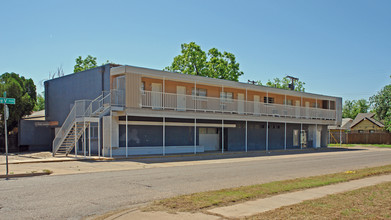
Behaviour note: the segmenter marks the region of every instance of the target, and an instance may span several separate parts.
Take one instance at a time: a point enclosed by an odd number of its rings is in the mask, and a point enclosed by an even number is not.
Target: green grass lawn
[[[193,212],[200,211],[216,207],[220,207],[242,202],[266,197],[283,193],[306,189],[344,182],[376,175],[388,174],[391,173],[391,165],[369,168],[324,175],[301,178],[281,181],[277,181],[268,183],[248,186],[203,192],[169,198],[153,202],[153,203],[143,209],[145,211],[164,211],[175,212],[180,211]]]
[[[391,219],[391,182],[385,183],[367,187],[352,191],[331,195],[318,199],[306,201],[299,204],[283,207],[247,218],[245,219],[325,219]]]
[[[327,146],[332,147],[341,147],[339,146],[346,147],[355,147],[357,146],[372,147],[389,148],[391,148],[391,145],[379,144],[341,144],[343,145],[337,144],[330,144]]]

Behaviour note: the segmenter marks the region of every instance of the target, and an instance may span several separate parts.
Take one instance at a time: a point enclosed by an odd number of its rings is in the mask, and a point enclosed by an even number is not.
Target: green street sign
[[[15,104],[15,98],[0,98],[0,104],[5,104],[3,103],[8,104]]]

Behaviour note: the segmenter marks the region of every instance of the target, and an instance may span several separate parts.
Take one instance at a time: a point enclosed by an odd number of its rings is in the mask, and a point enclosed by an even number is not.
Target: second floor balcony
[[[307,106],[297,106],[285,104],[266,103],[257,101],[250,101],[235,99],[224,97],[219,98],[213,97],[190,95],[172,93],[168,93],[149,91],[142,91],[141,106],[143,108],[150,108],[156,110],[190,111],[195,112],[205,112],[225,114],[234,114],[259,116],[282,117],[323,120],[336,120],[336,110],[332,109],[325,109]]]

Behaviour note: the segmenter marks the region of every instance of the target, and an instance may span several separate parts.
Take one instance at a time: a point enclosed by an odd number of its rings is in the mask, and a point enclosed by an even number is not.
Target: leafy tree
[[[42,94],[38,94],[35,106],[34,107],[33,111],[37,111],[44,110],[45,108],[45,99],[43,95]]]
[[[357,100],[351,100],[353,101],[347,100],[345,101],[342,112],[342,117],[345,118],[350,118],[354,119],[359,113],[367,113],[369,109],[370,106],[368,101],[364,99],[361,99]]]
[[[74,73],[84,71],[93,68],[97,67],[97,58],[90,55],[89,55],[84,59],[83,60],[82,56],[77,57],[75,61],[76,61],[76,65],[74,67]]]
[[[9,131],[18,125],[18,121],[24,116],[30,114],[34,107],[36,102],[36,87],[32,79],[27,79],[15,73],[5,73],[0,76],[0,93],[2,94],[6,91],[7,93],[7,97],[11,98],[15,98],[15,105],[8,105],[9,109],[9,113],[10,113],[7,125]],[[4,105],[0,105],[0,113],[2,114],[4,111]],[[2,128],[5,125],[1,124]]]
[[[207,53],[201,49],[201,47],[194,42],[191,42],[188,44],[185,43],[181,45],[181,54],[175,57],[171,65],[163,69],[167,71],[179,72],[184,74],[204,76],[206,77],[223,79],[235,81],[238,81],[239,76],[244,75],[239,69],[239,63],[236,62],[236,59],[234,54],[227,52],[221,52],[215,48],[211,48]]]
[[[380,91],[375,95],[371,97],[370,98],[370,102],[373,108],[373,111],[375,114],[376,119],[383,122],[385,126],[388,131],[391,131],[391,84],[387,85]]]
[[[290,83],[291,85],[291,79],[286,76],[281,79],[279,78],[275,78],[272,80],[269,79],[267,83],[266,82],[266,86],[290,90],[289,85]],[[304,92],[305,90],[304,85],[306,84],[303,82],[298,80],[294,80],[294,90]],[[262,85],[262,83],[259,79],[258,81],[254,82],[258,85]]]

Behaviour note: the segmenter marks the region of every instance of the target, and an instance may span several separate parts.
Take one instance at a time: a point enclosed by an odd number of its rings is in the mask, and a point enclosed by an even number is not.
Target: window
[[[290,105],[292,105],[292,100],[288,99],[286,100],[284,100],[283,104]]]
[[[293,132],[293,146],[299,146],[299,130],[294,129]]]
[[[221,101],[224,102],[232,102],[233,98],[233,93],[231,92],[221,92],[220,95]]]
[[[195,92],[195,90],[193,87],[192,91],[193,101],[194,99],[201,100],[206,100],[207,94],[207,90],[205,89],[197,88]],[[195,97],[196,95],[196,99]]]
[[[264,97],[264,103],[274,103],[274,98],[272,97]]]
[[[141,94],[145,94],[145,83],[146,82],[142,81],[141,86]]]
[[[91,126],[90,130],[91,128],[91,138],[93,139],[98,138],[98,127],[96,126]]]
[[[315,102],[310,104],[312,105],[311,106],[312,108],[316,108],[317,107]]]

